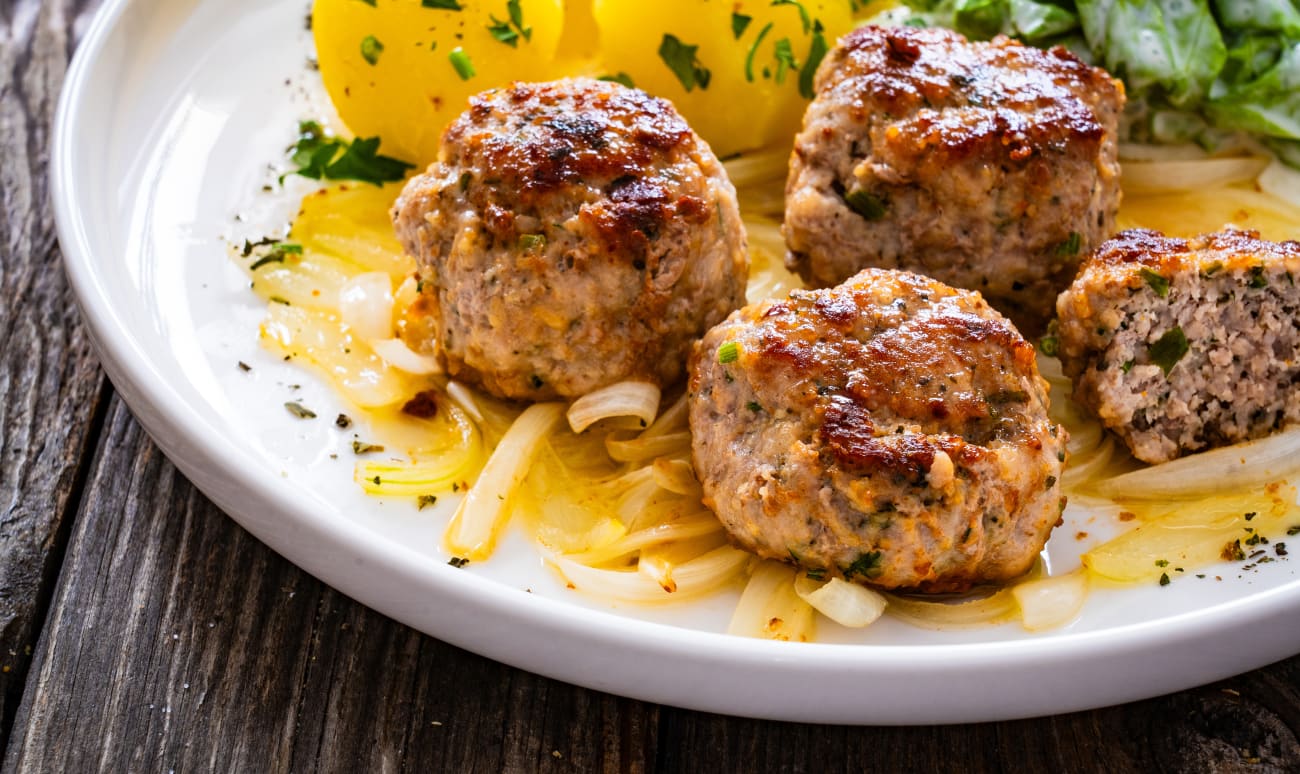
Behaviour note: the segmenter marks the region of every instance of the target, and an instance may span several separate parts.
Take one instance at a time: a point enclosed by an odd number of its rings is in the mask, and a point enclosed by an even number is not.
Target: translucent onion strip
[[[642,462],[660,457],[684,456],[689,453],[691,437],[689,432],[676,432],[657,436],[636,438],[629,440],[606,439],[606,447],[610,457],[621,462]]]
[[[431,375],[441,373],[442,369],[436,358],[414,352],[402,340],[393,338],[367,340],[367,342],[374,351],[390,365],[407,373],[418,375]]]
[[[553,553],[546,558],[575,589],[595,596],[636,603],[656,603],[679,600],[719,591],[740,573],[750,560],[750,554],[728,546],[722,546],[676,567],[673,572],[675,591],[669,592],[647,576],[636,571],[597,569]]]
[[[892,616],[918,627],[937,630],[987,627],[1015,620],[1017,611],[1015,600],[1010,589],[1005,588],[987,596],[943,601],[919,599],[915,597],[885,593]]]
[[[676,541],[684,541],[712,535],[721,535],[723,527],[712,514],[706,512],[701,515],[682,519],[678,521],[658,524],[648,528],[629,533],[621,538],[599,548],[581,553],[571,554],[566,557],[578,563],[590,565],[606,564],[618,558],[661,544]]]
[[[453,380],[448,382],[446,389],[448,396],[454,401],[477,423],[484,423],[484,416],[480,409],[472,391],[461,383]]]
[[[1086,598],[1088,589],[1088,576],[1081,570],[1064,575],[1023,582],[1012,588],[1012,593],[1020,609],[1022,624],[1028,631],[1041,631],[1061,627],[1073,621],[1078,615]]]
[[[1096,482],[1089,487],[1094,493],[1110,497],[1138,499],[1196,498],[1228,490],[1247,490],[1260,487],[1300,470],[1300,426],[1294,426],[1266,438],[1199,453]]]
[[[885,611],[888,602],[881,594],[866,587],[837,578],[821,581],[811,579],[804,573],[799,573],[794,582],[794,591],[806,602],[819,612],[842,626],[853,628],[861,628],[874,623]]]
[[[623,381],[593,391],[574,401],[567,411],[568,422],[574,433],[581,433],[593,424],[603,419],[618,417],[637,417],[647,426],[653,422],[658,412],[661,397],[660,388],[654,384],[636,381]]]
[[[675,402],[661,413],[658,417],[639,437],[643,439],[665,435],[670,433],[686,431],[688,425],[687,421],[689,408],[688,394],[683,393]]]
[[[373,340],[390,339],[393,335],[393,311],[394,299],[391,279],[388,274],[380,272],[367,272],[352,277],[339,289],[338,306],[343,321],[352,328],[357,335],[364,339]]]
[[[789,147],[782,146],[777,148],[742,154],[723,163],[729,178],[737,189],[747,188],[756,184],[769,183],[776,181],[784,181],[788,173],[788,168],[791,152]]]
[[[1273,160],[1260,175],[1257,181],[1260,188],[1265,192],[1281,199],[1296,207],[1300,207],[1300,172],[1279,160]]]
[[[727,629],[730,635],[789,641],[809,641],[813,634],[813,608],[796,593],[794,587],[795,569],[788,565],[769,560],[756,564]]]
[[[684,460],[670,460],[661,458],[655,460],[652,464],[652,473],[655,483],[662,488],[673,493],[697,499],[702,498],[702,489],[694,474],[692,465]]]
[[[477,481],[462,500],[448,528],[445,539],[448,551],[454,555],[474,560],[482,560],[490,555],[496,532],[505,513],[505,507],[511,493],[525,477],[541,443],[562,419],[564,406],[558,403],[543,403],[530,406],[516,419],[491,455]]]
[[[1254,157],[1234,157],[1179,161],[1124,162],[1122,182],[1125,192],[1137,194],[1177,192],[1197,188],[1221,186],[1244,182],[1253,181],[1268,164],[1268,159]]]

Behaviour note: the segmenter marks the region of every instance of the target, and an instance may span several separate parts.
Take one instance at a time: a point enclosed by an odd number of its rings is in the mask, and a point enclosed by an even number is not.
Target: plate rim
[[[1110,629],[1023,640],[977,643],[906,645],[791,643],[754,640],[640,620],[533,595],[501,583],[430,562],[425,556],[344,518],[318,519],[289,497],[279,479],[249,461],[225,435],[186,419],[184,398],[160,375],[137,336],[119,316],[100,277],[83,210],[77,204],[75,136],[96,62],[122,30],[128,9],[158,0],[105,0],[78,45],[60,94],[50,144],[51,201],[65,270],[101,362],[123,400],[168,458],[231,518],[290,561],[331,586],[390,617],[437,638],[517,667],[589,688],[699,710],[780,720],[882,725],[1002,720],[1079,710],[1145,698],[1230,676],[1300,651],[1298,638],[1288,646],[1281,627],[1249,657],[1226,657],[1190,681],[1160,672],[1170,641],[1196,642],[1213,648],[1240,647],[1235,634],[1300,611],[1300,580],[1239,599],[1156,621],[1129,623]],[[1147,687],[1117,684],[1052,701],[993,702],[996,706],[895,706],[888,712],[854,706],[846,695],[827,705],[815,702],[738,704],[736,697],[774,698],[773,690],[750,684],[774,668],[827,684],[885,678],[890,670],[928,670],[931,678],[954,677],[973,667],[991,670],[1017,689],[1028,687],[1022,675],[1060,663],[1097,666],[1118,658],[1137,659]],[[332,567],[307,555],[305,548],[266,534],[222,490],[222,483],[237,483],[255,500],[301,529],[336,558]],[[398,603],[344,570],[354,564],[385,567],[403,581],[418,584],[451,605],[445,615],[430,616],[426,604]],[[556,652],[613,649],[621,655],[601,662],[607,672],[593,675],[580,664],[493,639],[502,622],[550,636]],[[685,657],[695,660],[682,676],[636,683],[650,672],[634,661],[650,659],[662,666]],[[732,698],[699,695],[698,680],[705,679]],[[502,616],[495,626],[470,626],[467,616]],[[195,8],[216,0],[192,0]]]

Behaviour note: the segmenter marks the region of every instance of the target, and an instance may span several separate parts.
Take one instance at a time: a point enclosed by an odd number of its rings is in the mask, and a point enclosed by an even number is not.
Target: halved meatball
[[[1040,332],[1052,315],[1054,297],[1072,280],[1080,258],[1112,233],[1120,196],[1116,130],[1124,99],[1122,84],[1061,48],[1045,52],[1002,37],[989,42],[969,42],[957,33],[940,29],[867,27],[848,33],[828,55],[816,74],[816,92],[796,141],[786,192],[787,265],[812,286],[832,286],[866,267],[909,269],[959,287],[977,290],[1027,332]]]
[[[614,83],[577,79],[545,83],[521,83],[479,94],[445,132],[437,162],[409,182],[391,212],[399,239],[421,267],[425,309],[431,331],[449,372],[502,397],[533,400],[574,397],[625,378],[667,385],[681,379],[691,343],[743,302],[748,268],[746,242],[733,188],[713,153],[667,102]]]
[[[1074,397],[1126,443],[1136,458],[1151,463],[1164,462],[1190,452],[1261,437],[1300,420],[1300,291],[1300,242],[1265,242],[1254,232],[1231,230],[1184,240],[1147,230],[1130,230],[1103,244],[1085,263],[1078,278],[1058,300],[1060,356],[1065,372],[1074,379]]]
[[[1029,569],[1059,517],[1063,503],[1059,482],[1068,434],[1047,417],[1047,384],[1038,374],[1034,349],[979,296],[906,271],[865,270],[835,289],[792,292],[787,299],[746,306],[710,331],[696,348],[691,361],[690,410],[694,463],[709,505],[739,545],[760,555],[879,587],[960,590],[981,582],[1012,579]]]

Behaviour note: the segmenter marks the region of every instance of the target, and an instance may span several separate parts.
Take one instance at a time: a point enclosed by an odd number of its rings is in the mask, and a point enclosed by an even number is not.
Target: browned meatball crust
[[[438,350],[452,376],[474,382],[502,397],[535,400],[577,396],[622,379],[641,379],[668,386],[682,377],[691,342],[743,302],[748,268],[744,231],[732,187],[714,154],[667,102],[614,83],[578,79],[536,84],[521,83],[480,94],[444,134],[438,160],[408,184],[391,212],[398,236],[421,267],[425,309],[433,329]]]
[[[756,553],[879,587],[960,590],[980,582],[1012,579],[1029,569],[1059,517],[1063,502],[1059,485],[1067,434],[1047,418],[1047,383],[1038,376],[1034,349],[976,293],[954,289],[918,274],[867,269],[833,290],[793,291],[788,298],[752,304],[732,314],[697,345],[691,361],[690,412],[694,463],[709,505],[737,544]]]
[[[1300,421],[1300,276],[1300,242],[1275,243],[1259,239],[1257,233],[1231,230],[1184,240],[1147,230],[1130,230],[1103,244],[1085,263],[1077,279],[1058,299],[1060,356],[1065,372],[1074,379],[1074,399],[1090,410],[1143,461],[1156,464],[1191,452],[1257,438]]]
[[[1045,52],[1002,37],[989,42],[967,42],[960,34],[940,29],[866,27],[848,33],[824,60],[816,75],[816,92],[795,145],[786,191],[787,265],[813,286],[832,286],[867,266],[915,270],[953,285],[976,290],[1028,332],[1040,331],[1052,314],[1054,297],[1072,280],[1080,258],[1113,232],[1120,196],[1116,131],[1124,100],[1122,84],[1061,48]]]

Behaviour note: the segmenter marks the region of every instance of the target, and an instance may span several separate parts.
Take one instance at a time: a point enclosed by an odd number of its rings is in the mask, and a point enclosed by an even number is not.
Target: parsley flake
[[[291,161],[297,168],[281,176],[280,183],[291,174],[317,180],[354,180],[378,185],[402,180],[415,165],[398,159],[378,154],[379,137],[358,138],[350,142],[327,134],[321,125],[314,121],[304,121],[299,123],[299,139],[290,149]]]
[[[365,442],[355,439],[352,443],[353,454],[360,455],[373,452],[380,452],[384,450],[384,446],[376,444]]]
[[[815,96],[814,81],[816,71],[822,61],[829,50],[820,21],[816,21],[809,51],[799,74],[799,90],[802,97],[806,99],[811,99]]]
[[[752,21],[752,17],[744,14],[733,12],[731,18],[731,26],[734,38],[738,40],[742,37],[744,33]]]
[[[1169,293],[1170,285],[1169,280],[1157,272],[1143,266],[1139,272],[1142,278],[1146,283],[1156,294],[1160,298],[1166,298]]]
[[[1054,254],[1058,257],[1065,257],[1077,255],[1080,251],[1082,243],[1082,238],[1080,233],[1071,231],[1064,242],[1057,245],[1054,249]]]
[[[284,403],[284,407],[292,414],[299,419],[313,419],[317,417],[316,413],[302,405],[301,403],[294,401]]]
[[[1176,326],[1164,333],[1157,341],[1150,345],[1148,352],[1150,358],[1153,363],[1159,366],[1167,377],[1176,365],[1186,354],[1189,350],[1189,342],[1181,327]]]
[[[487,28],[492,36],[498,41],[513,47],[517,47],[520,36],[527,42],[531,41],[532,27],[523,27],[523,15],[519,0],[508,0],[507,5],[507,20],[499,20],[493,15],[489,16],[491,23]]]
[[[438,499],[436,495],[419,495],[417,498],[417,506],[418,510],[422,510],[426,507],[435,505]]]
[[[449,55],[449,60],[458,75],[464,82],[476,76],[476,72],[469,57],[461,47],[456,47]]]
[[[796,0],[774,0],[771,4],[773,7],[780,6],[794,6],[798,11],[803,29],[804,34],[808,34],[811,27],[811,19],[806,9],[800,1]]]
[[[368,35],[361,40],[360,51],[363,59],[372,66],[377,65],[380,56],[384,49],[384,45],[374,35]]]
[[[421,4],[423,8],[438,9],[456,11],[461,11],[464,7],[456,0],[421,0]]]
[[[616,74],[610,75],[602,75],[597,79],[601,81],[612,82],[618,83],[629,88],[636,88],[632,78],[625,72],[620,71]]]
[[[863,189],[857,188],[844,194],[843,199],[850,209],[868,221],[878,221],[884,217],[888,209],[886,200]]]
[[[702,90],[707,89],[711,78],[711,71],[703,66],[697,57],[698,45],[687,45],[671,34],[665,34],[658,51],[660,58],[674,74],[688,93],[697,87]]]
[[[798,70],[799,64],[794,57],[792,45],[789,38],[781,38],[774,43],[774,57],[777,62],[777,69],[775,75],[775,79],[778,85],[783,84],[790,69]]]
[[[753,62],[757,51],[760,45],[773,27],[773,23],[769,22],[760,32],[749,50],[746,57],[745,68],[745,75],[748,82],[754,82],[753,69]]]
[[[845,580],[851,580],[856,574],[868,578],[876,578],[883,572],[882,563],[883,554],[879,551],[872,551],[860,555],[856,560],[843,570]]]

